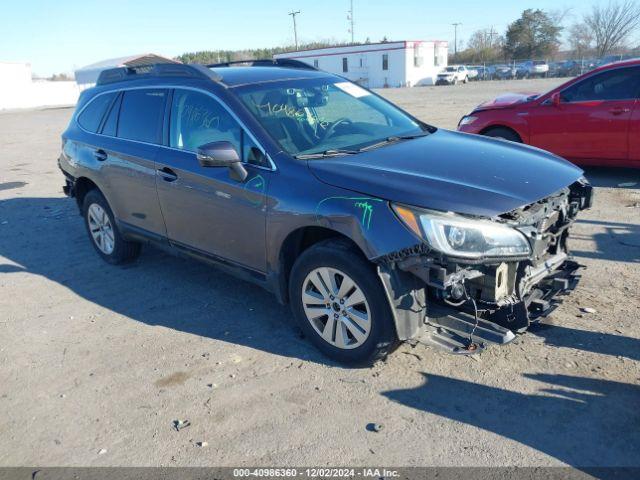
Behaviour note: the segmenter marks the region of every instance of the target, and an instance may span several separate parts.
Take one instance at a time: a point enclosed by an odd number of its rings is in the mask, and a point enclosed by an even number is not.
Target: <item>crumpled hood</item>
[[[534,95],[540,95],[537,93],[506,93],[492,100],[483,103],[476,107],[475,111],[481,110],[485,110],[502,108],[506,108],[525,102],[529,98]]]
[[[474,215],[493,217],[541,199],[571,184],[580,178],[584,172],[572,164],[552,154],[535,148],[500,140],[444,130],[439,130],[431,135],[386,146],[354,155],[308,161],[309,168],[320,181],[341,188],[395,202],[438,210]]]

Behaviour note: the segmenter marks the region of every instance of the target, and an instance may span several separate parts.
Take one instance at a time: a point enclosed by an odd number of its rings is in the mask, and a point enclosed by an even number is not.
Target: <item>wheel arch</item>
[[[366,259],[365,251],[352,238],[336,230],[322,226],[312,225],[300,227],[290,232],[285,238],[280,247],[278,254],[276,296],[281,303],[289,303],[288,292],[289,279],[292,268],[296,258],[305,251],[315,245],[321,242],[332,239],[343,242],[347,246],[353,247]]]
[[[83,176],[76,179],[74,183],[74,189],[73,189],[75,200],[81,212],[85,196],[88,192],[94,189],[100,191],[104,196],[104,192],[100,188],[94,181],[87,177]]]
[[[518,137],[521,143],[524,143],[524,137],[520,131],[512,126],[504,124],[492,124],[482,129],[479,133],[481,135],[486,135],[489,131],[493,130],[502,129],[510,131]]]

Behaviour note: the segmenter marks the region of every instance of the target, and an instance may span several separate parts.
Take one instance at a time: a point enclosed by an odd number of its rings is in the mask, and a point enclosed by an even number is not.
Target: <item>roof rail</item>
[[[192,64],[164,63],[127,67],[121,67],[104,70],[99,75],[96,85],[101,85],[150,77],[185,77],[205,79],[219,81],[221,77],[202,65]]]
[[[302,61],[291,59],[257,59],[255,60],[241,60],[205,65],[209,68],[215,68],[235,66],[252,66],[283,67],[313,70],[317,70],[316,68]]]

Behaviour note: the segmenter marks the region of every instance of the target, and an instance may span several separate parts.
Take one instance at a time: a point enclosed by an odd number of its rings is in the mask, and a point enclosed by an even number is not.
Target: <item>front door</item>
[[[175,89],[171,102],[168,148],[162,148],[157,158],[157,172],[156,181],[159,200],[169,239],[172,243],[224,259],[261,272],[266,270],[265,234],[266,216],[266,193],[272,172],[261,163],[265,157],[250,136],[216,99],[202,91]],[[199,146],[216,141],[229,141],[235,146],[250,174],[243,183],[231,178],[228,169],[223,167],[201,167],[195,153]]]
[[[629,122],[640,83],[640,67],[627,67],[609,70],[592,75],[562,91],[560,95],[560,104],[556,106],[549,101],[531,109],[529,117],[530,127],[530,144],[584,164],[600,163],[604,160],[623,160],[627,158],[629,150]]]

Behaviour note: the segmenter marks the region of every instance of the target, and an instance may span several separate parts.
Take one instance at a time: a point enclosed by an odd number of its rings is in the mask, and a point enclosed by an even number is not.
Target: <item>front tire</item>
[[[87,231],[92,244],[97,253],[107,262],[113,264],[121,264],[130,262],[137,258],[140,252],[140,243],[125,240],[120,233],[117,227],[113,213],[107,201],[100,191],[94,189],[88,192],[85,196],[83,203],[83,215]]]
[[[383,287],[375,269],[354,247],[341,240],[330,240],[320,243],[305,251],[297,260],[292,269],[289,285],[289,295],[293,314],[305,334],[323,354],[344,364],[372,365],[376,360],[383,358],[396,348],[398,344],[395,327]]]

